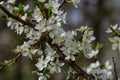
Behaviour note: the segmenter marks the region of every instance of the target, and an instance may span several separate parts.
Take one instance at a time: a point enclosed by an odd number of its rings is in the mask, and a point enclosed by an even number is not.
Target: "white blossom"
[[[38,62],[35,66],[41,71],[45,68],[47,67],[48,61],[47,60],[43,58],[43,55],[42,57],[38,59]]]
[[[53,29],[49,34],[50,38],[54,39],[53,40],[52,43],[54,44],[55,43],[59,45],[60,46],[62,41],[62,37],[61,34],[63,33],[63,29],[56,28],[58,29]]]
[[[96,39],[95,38],[93,35],[93,31],[85,31],[83,35],[82,41],[90,43],[91,42]]]
[[[59,54],[62,53],[64,56],[65,60],[77,61],[76,60],[76,55],[80,54],[81,57],[83,55],[80,53],[83,53],[85,57],[89,59],[96,56],[97,55],[99,51],[98,49],[94,49],[93,46],[92,42],[96,39],[95,38],[93,35],[94,32],[93,32],[92,28],[88,28],[88,26],[82,26],[78,29],[70,31],[66,31],[61,27],[62,25],[62,23],[66,23],[66,13],[58,8],[60,7],[60,3],[59,0],[37,0],[40,2],[37,2],[44,5],[40,5],[40,7],[35,5],[33,12],[30,16],[26,15],[28,14],[27,11],[29,7],[29,5],[23,6],[23,13],[18,13],[18,17],[25,21],[31,16],[30,21],[34,21],[32,22],[35,23],[35,26],[33,27],[25,25],[20,22],[15,20],[16,19],[8,18],[8,22],[7,24],[10,28],[15,30],[16,33],[21,35],[23,32],[25,35],[25,39],[28,41],[24,41],[24,42],[21,46],[17,46],[15,52],[21,53],[23,57],[24,56],[27,56],[32,59],[33,57],[33,55],[37,55],[38,59],[37,58],[38,62],[34,65],[37,67],[38,71],[37,73],[39,77],[38,80],[48,80],[49,77],[50,79],[50,74],[55,73],[60,73],[61,71],[62,66],[64,66],[64,64],[62,61],[61,63],[59,58],[60,58]],[[90,65],[86,70],[86,71],[88,74],[92,74],[97,78],[104,80],[107,80],[108,78],[112,79],[111,77],[112,73],[111,72],[112,66],[107,62],[105,63],[104,68],[99,67],[101,66],[101,65],[99,61],[95,61],[97,62],[90,64]],[[17,14],[12,12],[17,12],[19,9],[19,7],[14,7],[10,5],[12,3],[12,4],[15,3],[15,0],[9,0],[6,2],[10,3],[9,5],[8,3],[7,9],[13,14]],[[115,37],[110,39],[113,44],[113,49],[119,48],[120,51],[119,41],[119,37]],[[77,73],[71,69],[68,71],[68,75],[67,79],[69,79],[72,72],[73,75]],[[77,6],[78,8],[77,4],[81,1],[79,0],[71,0],[76,8]],[[78,38],[78,31],[84,35],[80,36],[81,39]],[[117,25],[116,25],[112,27],[114,28],[112,29],[117,29]],[[44,36],[46,40],[42,42],[40,40],[44,38]],[[78,76],[76,80],[80,80]],[[108,32],[111,32],[109,29]],[[57,47],[55,46],[52,45],[57,45]],[[45,8],[46,12],[44,10]],[[46,17],[47,14],[47,19]],[[56,53],[59,52],[61,53]]]
[[[60,73],[61,72],[61,68],[64,64],[65,63],[60,63],[58,59],[57,58],[56,62],[50,62],[51,65],[50,70],[51,73],[56,72],[56,73]]]
[[[26,35],[26,38],[28,38],[32,40],[39,40],[41,36],[41,32],[35,31],[33,29],[29,29],[29,31]]]
[[[73,3],[76,8],[78,8],[77,4],[81,1],[79,0],[72,0]]]
[[[82,26],[76,30],[83,32],[88,29],[88,26]]]
[[[92,50],[90,51],[92,52],[88,53],[88,58],[91,58],[96,56],[97,55],[99,51],[97,50]]]
[[[45,2],[47,0],[37,0],[40,2]]]
[[[55,51],[51,48],[49,44],[46,43],[47,47],[45,50],[47,55],[46,58],[47,61],[50,62],[48,61],[53,61],[56,55],[55,56],[56,52],[57,51]]]
[[[91,63],[89,67],[88,69],[87,67],[87,73],[93,72],[92,71],[92,70],[99,67],[100,66],[100,62],[98,61],[94,62],[96,63]]]
[[[21,18],[21,19],[26,20],[27,18],[27,14],[25,13]]]
[[[48,74],[41,73],[37,73],[39,77],[38,80],[49,80],[46,78],[50,78],[50,75]]]
[[[69,59],[67,60],[72,59],[70,60],[75,61],[75,55],[74,57],[75,53],[73,53],[68,50],[66,55],[65,59]]]
[[[0,4],[3,4],[4,2],[5,1],[0,1]]]
[[[87,73],[92,74],[98,79],[107,80],[108,79],[112,80],[113,76],[112,78],[112,70],[111,72],[112,67],[109,63],[109,61],[106,62],[103,68],[100,67],[100,64],[97,60],[95,63],[91,63],[89,67],[87,69]]]
[[[110,37],[109,40],[113,43],[112,48],[112,50],[119,49],[120,51],[120,38],[117,36],[113,37]]]
[[[43,18],[43,16],[41,12],[37,7],[35,10],[34,8],[34,13],[32,15],[34,20],[37,20],[35,21],[40,22]]]
[[[111,25],[111,29],[112,27],[115,31],[117,29],[118,25],[118,24],[114,25]],[[105,32],[108,33],[114,32],[110,29],[110,28]]]
[[[16,0],[9,0],[6,2],[11,3],[15,3]]]
[[[66,80],[69,80],[71,78],[71,74],[74,75],[75,75],[76,72],[70,67],[67,72],[67,75]]]
[[[27,6],[24,6],[23,10],[24,8],[24,11],[27,11],[29,7],[29,5],[25,5]]]
[[[51,9],[53,13],[58,14],[59,10],[58,12],[58,9],[60,5],[58,2],[58,0],[54,1],[53,0],[49,0],[49,1],[50,2],[45,4],[46,8],[50,8]]]

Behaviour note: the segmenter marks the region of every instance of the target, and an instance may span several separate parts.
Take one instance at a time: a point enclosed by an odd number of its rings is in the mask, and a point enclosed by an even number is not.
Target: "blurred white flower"
[[[3,4],[4,2],[5,1],[0,1],[0,4]]]
[[[34,8],[34,13],[32,15],[35,21],[36,20],[38,22],[40,22],[43,18],[43,16],[40,10],[41,9],[36,8],[35,10]]]
[[[24,6],[23,10],[24,8],[24,11],[27,11],[29,7],[29,5],[25,5],[27,6]]]
[[[57,58],[56,62],[50,62],[51,65],[50,70],[51,73],[55,73],[53,72],[60,73],[61,72],[61,68],[64,64],[65,63],[60,63],[58,59]]]
[[[71,52],[71,51],[68,51],[66,55],[65,59],[69,59],[67,60],[72,59],[70,60],[75,61],[75,57],[74,54],[76,54]]]
[[[96,63],[91,63],[89,67],[88,69],[87,67],[87,73],[91,73],[93,70],[94,69],[99,67],[100,66],[100,62],[98,61],[94,62]]]
[[[91,50],[90,54],[89,52],[88,54],[88,58],[90,58],[94,57],[98,54],[99,50]]]
[[[77,4],[81,1],[79,0],[72,0],[73,4],[76,8],[78,8]]]
[[[47,47],[45,50],[46,54],[47,54],[46,59],[48,62],[51,61],[53,61],[56,56],[55,53],[56,55],[56,51],[53,50],[48,43],[46,43]]]
[[[67,72],[67,75],[66,80],[69,80],[71,77],[72,74],[73,76],[76,72],[70,67]]]
[[[59,0],[53,1],[55,0],[49,0],[49,3],[47,3],[46,2],[45,7],[51,9],[53,13],[58,14],[59,10],[58,12],[58,9],[60,5],[58,1]]]
[[[83,32],[86,30],[87,30],[88,26],[82,26],[78,29],[76,30]]]
[[[41,71],[45,68],[47,67],[48,63],[48,61],[47,60],[43,58],[43,56],[41,56],[41,58],[38,59],[38,62],[35,66]]]
[[[26,12],[21,18],[21,19],[26,20],[27,16]]]
[[[89,67],[87,69],[87,73],[94,75],[96,78],[96,79],[100,78],[98,79],[105,80],[109,80],[107,79],[113,80],[112,77],[113,79],[112,72],[112,67],[109,63],[109,61],[106,62],[105,65],[101,65],[104,67],[99,67],[101,66],[99,62],[97,60],[95,63],[91,63]]]
[[[50,75],[48,74],[41,73],[37,73],[38,77],[39,76],[38,80],[49,80],[46,78],[50,78]]]
[[[93,31],[85,31],[83,35],[82,41],[84,42],[88,42],[89,43],[93,41],[94,39],[95,41],[95,37],[93,35]]]
[[[40,2],[45,2],[47,0],[37,0]]]
[[[110,37],[109,40],[113,43],[112,46],[112,50],[114,50],[118,48],[119,52],[120,50],[120,38],[117,36],[113,36],[115,37]]]
[[[16,0],[7,0],[8,3],[15,3]]]
[[[115,31],[117,29],[118,25],[118,24],[114,25],[111,25],[111,29],[112,27]],[[108,33],[114,32],[110,29],[110,28],[105,32]]]

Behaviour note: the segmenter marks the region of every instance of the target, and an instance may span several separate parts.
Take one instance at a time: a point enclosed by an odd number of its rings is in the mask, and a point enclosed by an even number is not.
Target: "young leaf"
[[[22,9],[24,8],[23,4],[20,3],[18,6],[19,9],[18,12],[21,13],[25,10]]]
[[[28,10],[27,13],[28,16],[31,16],[32,12],[32,10]]]
[[[13,62],[11,62],[6,66],[10,67],[14,65],[15,64],[14,60]]]
[[[7,19],[8,17],[8,16],[4,14],[0,14],[0,18],[3,19]]]

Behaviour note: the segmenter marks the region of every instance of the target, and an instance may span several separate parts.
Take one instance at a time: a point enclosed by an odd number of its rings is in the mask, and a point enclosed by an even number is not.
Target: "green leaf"
[[[19,52],[15,49],[13,50],[11,51],[15,53]]]
[[[4,60],[4,63],[7,64],[8,64],[9,61],[8,60]]]
[[[14,65],[16,63],[14,61],[10,62],[9,60],[4,60],[4,63],[7,64],[8,67],[10,67]]]
[[[101,48],[102,48],[103,44],[101,43],[97,43],[96,47],[94,48],[97,50]]]
[[[32,10],[28,10],[27,13],[28,16],[31,16],[32,12]]]
[[[88,27],[87,30],[89,31],[94,30],[90,27]]]
[[[34,1],[35,5],[36,6],[41,9],[42,8],[42,4],[37,0]]]
[[[36,69],[35,71],[32,71],[32,75],[33,74],[37,73]]]
[[[14,65],[15,64],[14,60],[13,62],[11,62],[6,66],[10,67]]]
[[[65,0],[68,2],[72,2],[72,0]]]
[[[46,68],[43,70],[43,74],[46,74],[50,72],[49,69]]]
[[[23,8],[24,8],[23,4],[20,3],[18,6],[19,10],[17,11],[20,13],[24,12]]]
[[[52,9],[49,8],[48,11],[48,16],[51,16],[52,12]]]
[[[0,14],[0,18],[3,19],[7,19],[8,17],[8,16],[4,14]]]
[[[13,51],[12,49],[12,52],[17,53],[21,53],[23,51],[21,49],[17,50],[18,49],[14,49]]]

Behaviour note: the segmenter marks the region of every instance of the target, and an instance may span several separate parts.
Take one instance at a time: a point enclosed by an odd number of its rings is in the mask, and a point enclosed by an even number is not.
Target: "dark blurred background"
[[[66,31],[75,29],[80,27],[81,26],[85,26],[87,25],[93,27],[94,31],[95,31],[96,41],[103,43],[103,46],[101,50],[100,48],[100,52],[98,55],[98,59],[100,59],[100,61],[104,63],[105,61],[109,60],[112,65],[112,57],[114,57],[116,62],[118,76],[120,76],[120,67],[119,69],[120,63],[119,64],[120,57],[120,53],[117,52],[119,51],[112,51],[111,44],[108,40],[109,34],[105,34],[107,33],[105,32],[111,24],[116,24],[116,22],[119,26],[120,20],[120,0],[81,0],[79,4],[78,3],[78,8],[75,8],[72,3],[67,3],[63,5],[62,9],[66,12],[67,12],[67,20],[66,18],[67,24],[63,24],[63,26],[62,26]],[[11,30],[7,27],[6,26],[6,20],[2,19],[0,19],[0,62],[2,62],[5,60],[11,59],[12,58],[16,56],[18,54],[12,53],[12,50],[16,48],[16,46],[22,44],[24,40],[25,37],[23,33],[23,35],[18,35],[12,30]],[[0,80],[37,80],[37,78],[36,74],[32,74],[32,71],[37,69],[34,66],[34,61],[33,61],[26,57],[21,57],[15,65],[11,67],[7,67],[2,71],[0,71]],[[33,7],[33,1],[35,0],[17,0],[19,4],[20,3],[29,4],[31,10]],[[54,76],[50,79],[53,80],[64,80],[65,74],[59,74],[56,76],[52,75]],[[82,61],[90,62],[87,60],[81,57],[81,66],[85,66],[87,64],[82,63]],[[1,11],[0,9],[0,13],[4,13]]]

